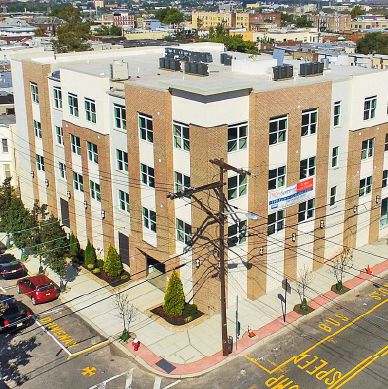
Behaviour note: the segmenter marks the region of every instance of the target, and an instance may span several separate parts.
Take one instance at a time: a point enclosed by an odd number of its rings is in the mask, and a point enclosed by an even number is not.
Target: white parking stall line
[[[58,312],[64,309],[63,307],[60,307],[58,308],[43,312],[44,313],[39,314],[39,316],[43,316]]]
[[[127,373],[125,385],[125,389],[130,389],[132,388],[133,372],[133,370],[136,368],[133,368]]]
[[[36,319],[35,318],[35,322],[56,342],[70,357],[71,353],[71,352],[55,338],[40,322]]]
[[[1,289],[9,290],[10,289],[16,288],[16,285],[9,285],[11,286],[7,286]]]
[[[157,376],[155,376],[155,379],[153,389],[160,389],[161,387],[161,381],[162,381],[161,377]]]
[[[178,380],[174,382],[162,388],[162,389],[166,389],[170,388],[174,386],[180,382],[182,381],[180,380]]]
[[[0,287],[0,290],[4,293],[6,293],[6,290],[2,287]]]
[[[130,386],[132,381],[132,376],[133,370],[136,368],[132,368],[129,372],[126,372],[113,376],[108,379],[97,384],[89,388],[90,389],[96,389],[105,388],[107,383],[115,379],[124,375],[127,375],[127,381],[130,376],[131,381],[130,382]],[[127,386],[126,385],[126,389],[127,389]],[[128,387],[129,389],[131,386]]]

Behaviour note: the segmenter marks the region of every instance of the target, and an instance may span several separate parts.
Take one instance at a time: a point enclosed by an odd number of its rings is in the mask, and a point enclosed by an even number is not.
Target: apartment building
[[[247,178],[228,171],[226,193],[229,203],[227,233],[227,304],[233,304],[236,297],[254,299],[277,288],[285,277],[295,280],[298,270],[306,266],[315,270],[339,253],[344,245],[358,247],[388,235],[388,71],[346,66],[333,66],[322,73],[303,77],[299,75],[300,61],[289,61],[293,66],[293,77],[275,82],[271,74],[277,60],[265,55],[254,57],[234,52],[231,67],[220,64],[221,45],[207,43],[180,46],[188,50],[211,52],[213,59],[207,75],[199,76],[159,68],[159,59],[164,53],[164,48],[150,47],[57,55],[46,53],[16,56],[12,61],[17,123],[15,136],[20,190],[24,202],[31,207],[35,199],[46,204],[67,228],[75,233],[83,246],[90,240],[103,255],[110,243],[116,246],[133,279],[144,279],[153,268],[164,278],[174,267],[179,269],[187,300],[195,302],[201,310],[210,313],[218,312],[220,303],[217,248],[217,228],[206,219],[206,213],[190,198],[170,200],[166,193],[214,182],[219,171],[208,160],[219,157],[235,167],[249,169],[251,175]],[[197,195],[213,210],[218,210],[218,201],[213,192],[204,192]],[[202,228],[201,237],[190,247],[190,238]],[[248,211],[258,215],[260,220],[249,219]],[[114,70],[112,79],[110,69],[115,60]],[[127,63],[130,77],[125,73]]]
[[[317,15],[307,15],[307,19],[312,22],[313,22],[313,26],[321,31],[325,31],[339,33],[350,29],[351,25],[351,14],[327,14],[321,13]]]
[[[376,29],[387,29],[388,27],[388,19],[381,15],[361,15],[356,19],[352,20],[350,28],[354,31],[360,31]]]

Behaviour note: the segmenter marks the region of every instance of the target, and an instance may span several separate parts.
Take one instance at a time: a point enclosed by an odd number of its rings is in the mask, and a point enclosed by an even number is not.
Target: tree
[[[33,216],[36,226],[33,230],[31,234],[31,245],[28,250],[33,254],[39,257],[39,273],[43,273],[43,269],[42,258],[43,253],[42,251],[43,247],[42,242],[43,244],[42,236],[41,232],[42,232],[41,228],[43,221],[47,218],[48,214],[47,209],[47,205],[43,204],[41,207],[38,202],[36,201],[31,212]]]
[[[86,266],[89,265],[94,265],[96,261],[96,255],[95,250],[93,246],[88,239],[87,245],[85,249],[85,254],[84,261]]]
[[[129,327],[132,321],[135,319],[137,311],[133,304],[130,303],[129,297],[127,294],[119,293],[115,295],[115,305],[118,311],[118,315],[121,319],[123,323],[123,331],[121,337],[121,339],[125,341],[129,339]]]
[[[52,8],[51,16],[55,16],[65,21],[70,24],[77,24],[81,23],[81,15],[79,9],[74,7],[70,4],[54,4]]]
[[[369,54],[376,53],[384,55],[388,55],[388,35],[381,32],[371,32],[373,33],[368,33],[357,41],[357,52],[363,54]]]
[[[109,276],[114,277],[118,276],[122,273],[123,269],[123,267],[120,256],[119,255],[114,247],[110,245],[108,248],[106,256],[104,263],[104,270]]]
[[[351,11],[350,16],[351,14],[352,19],[354,19],[360,16],[365,14],[365,12],[360,5],[355,5]]]
[[[77,52],[90,50],[90,44],[87,42],[90,37],[90,27],[88,23],[67,23],[57,28],[56,39],[53,43],[53,47],[56,53]]]
[[[13,197],[14,193],[14,189],[11,184],[11,178],[6,178],[3,183],[0,187],[0,230],[4,231],[5,229],[6,222],[8,213]]]
[[[69,252],[70,256],[74,259],[77,259],[79,255],[80,249],[79,241],[78,240],[76,236],[72,233],[71,232],[69,239]]]
[[[94,31],[94,35],[101,36],[121,36],[122,34],[122,30],[119,26],[113,25],[109,26],[105,25],[101,25]]]
[[[339,293],[343,288],[343,274],[353,267],[353,255],[352,251],[348,247],[344,247],[340,254],[334,258],[333,262],[332,271],[337,281],[336,285],[336,289]]]
[[[312,280],[312,273],[306,265],[299,271],[297,281],[296,279],[296,284],[297,292],[300,298],[301,304],[301,310],[306,311],[307,311],[308,308],[306,296],[306,290],[311,282]]]
[[[171,275],[168,281],[167,287],[165,293],[163,309],[168,315],[175,316],[181,316],[185,305],[185,297],[182,283],[177,272],[174,270]]]
[[[297,28],[312,27],[312,22],[308,20],[306,15],[301,15],[303,16],[298,17],[295,22],[295,25]]]
[[[155,14],[155,17],[163,23],[166,24],[179,24],[183,22],[184,20],[184,16],[182,12],[181,12],[176,8],[166,8],[158,10]]]

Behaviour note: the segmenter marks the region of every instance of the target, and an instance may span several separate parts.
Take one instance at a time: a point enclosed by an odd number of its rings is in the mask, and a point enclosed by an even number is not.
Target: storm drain
[[[163,358],[162,358],[155,364],[167,373],[169,374],[170,373],[174,370],[176,369],[176,367]]]

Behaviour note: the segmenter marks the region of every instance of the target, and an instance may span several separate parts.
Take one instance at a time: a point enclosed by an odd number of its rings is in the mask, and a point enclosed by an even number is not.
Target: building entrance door
[[[165,272],[165,265],[152,257],[148,255],[146,255],[147,265],[147,280],[153,285],[164,292],[166,288],[166,284],[167,278]]]

